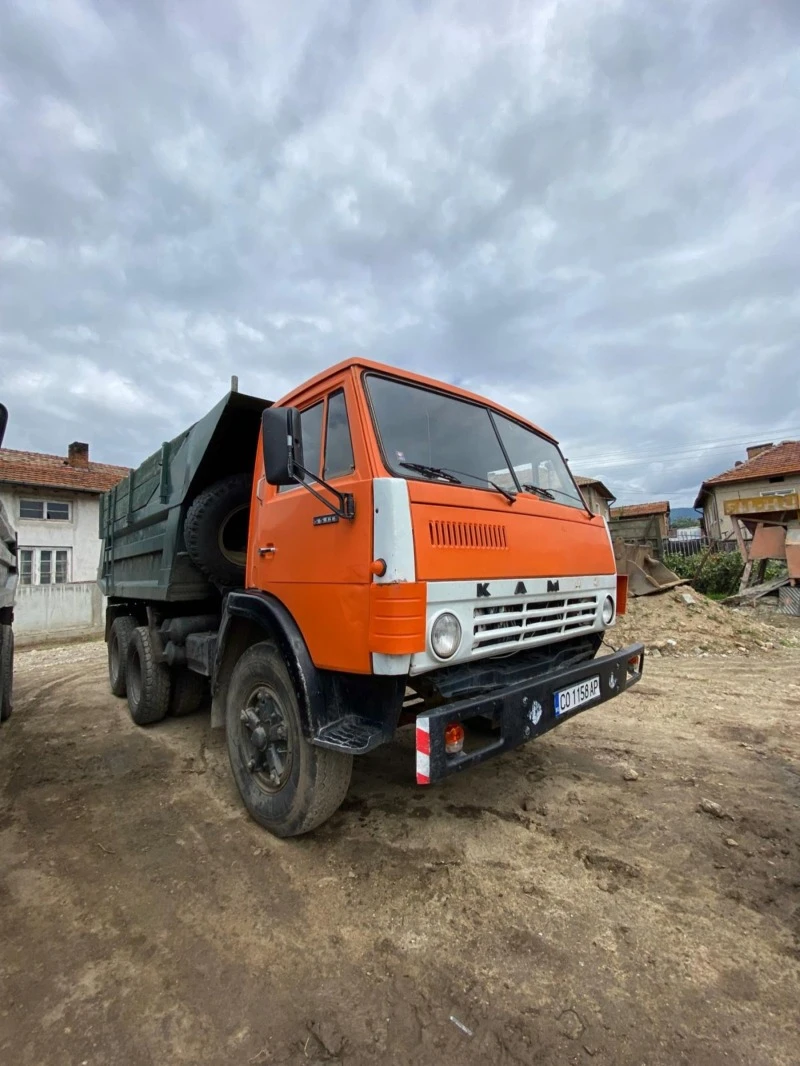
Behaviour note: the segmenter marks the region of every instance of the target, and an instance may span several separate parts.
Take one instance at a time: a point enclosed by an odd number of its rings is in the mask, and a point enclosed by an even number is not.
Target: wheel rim
[[[246,562],[246,550],[249,521],[249,504],[242,504],[230,512],[220,526],[218,537],[218,546],[221,553],[228,562],[243,566]]]
[[[139,659],[138,654],[134,654],[129,662],[126,680],[127,688],[132,701],[136,705],[140,700],[142,684],[141,665]]]
[[[272,689],[264,685],[258,685],[252,690],[240,715],[240,746],[245,767],[258,787],[266,793],[275,794],[284,787],[291,773],[293,758],[290,729],[287,717],[278,698]]]

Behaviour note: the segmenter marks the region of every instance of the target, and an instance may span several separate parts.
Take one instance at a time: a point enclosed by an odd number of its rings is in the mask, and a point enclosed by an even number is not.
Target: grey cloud
[[[491,394],[557,433],[581,472],[601,475],[623,500],[670,493],[675,504],[689,503],[700,480],[732,464],[742,446],[703,452],[703,441],[744,441],[772,427],[800,426],[794,347],[800,306],[796,293],[800,228],[797,127],[800,86],[800,18],[791,0],[658,4],[637,0],[540,4],[308,2],[268,7],[251,0],[230,5],[70,0],[42,9],[9,0],[0,13],[0,348],[12,445],[60,452],[69,436],[89,436],[94,457],[133,464],[215,400],[235,372],[246,389],[274,397],[315,371],[352,353],[413,367]]]

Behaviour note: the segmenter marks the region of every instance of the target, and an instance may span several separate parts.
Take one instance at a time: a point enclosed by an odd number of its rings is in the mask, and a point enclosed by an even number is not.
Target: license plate
[[[557,691],[554,695],[554,710],[557,717],[572,711],[600,696],[600,676],[594,676],[567,688]]]

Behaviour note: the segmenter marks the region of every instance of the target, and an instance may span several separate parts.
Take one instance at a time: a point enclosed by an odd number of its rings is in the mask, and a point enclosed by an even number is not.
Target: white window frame
[[[27,497],[29,498],[20,498],[18,502],[18,516],[20,521],[45,521],[68,522],[72,521],[72,502],[68,500],[48,499]],[[42,506],[42,515],[36,518],[23,516],[22,509],[24,504],[33,504]],[[63,517],[59,515],[50,515],[49,510],[52,505],[59,507],[67,506],[67,516]]]
[[[18,555],[19,563],[19,584],[24,586],[59,584],[71,583],[72,557],[72,549],[64,546],[20,546]],[[63,580],[57,580],[58,553],[66,553]],[[23,577],[23,565],[26,561],[25,553],[30,553],[31,568],[30,581],[25,581]],[[47,557],[44,572],[49,575],[49,580],[42,582],[43,568],[43,552]]]

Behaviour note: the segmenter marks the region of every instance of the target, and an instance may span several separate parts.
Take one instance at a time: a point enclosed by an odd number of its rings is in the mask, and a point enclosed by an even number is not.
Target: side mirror
[[[2,445],[8,418],[8,412],[6,407],[0,402],[0,445]]]
[[[302,475],[302,469],[304,465],[302,435],[299,410],[293,408],[271,407],[265,409],[262,414],[262,440],[265,476],[267,483],[277,486],[286,486],[296,484]]]

